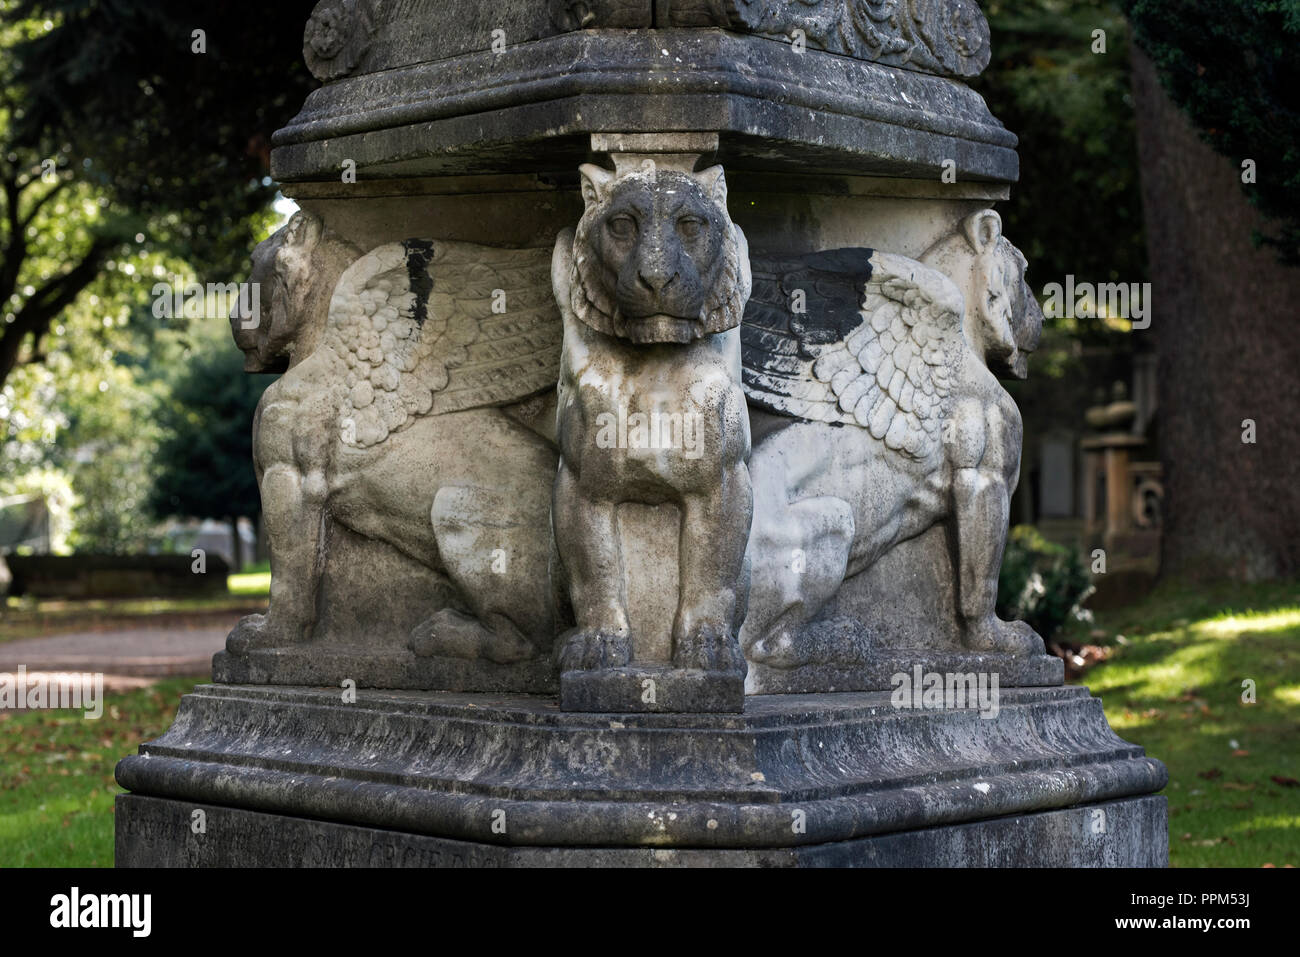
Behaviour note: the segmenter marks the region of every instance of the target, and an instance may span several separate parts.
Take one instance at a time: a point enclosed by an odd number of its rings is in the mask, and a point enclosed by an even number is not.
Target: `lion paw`
[[[775,668],[784,669],[794,668],[807,664],[811,659],[806,648],[797,643],[789,632],[783,631],[765,636],[752,643],[748,651],[748,658],[756,663]]]
[[[226,650],[233,655],[245,655],[256,649],[278,647],[295,643],[295,639],[290,629],[277,626],[274,618],[269,615],[254,614],[242,617],[229,634],[226,641]]]
[[[1007,622],[991,616],[982,622],[968,628],[965,645],[969,650],[1003,653],[1023,656],[1042,655],[1046,653],[1043,639],[1024,621]]]
[[[561,672],[583,670],[588,671],[624,667],[631,662],[633,649],[630,635],[624,632],[609,632],[596,629],[580,629],[565,637],[559,644],[559,663]]]
[[[744,674],[746,668],[745,660],[737,640],[728,630],[708,625],[699,625],[674,641],[673,664],[680,669]]]
[[[478,619],[450,608],[443,608],[414,629],[408,642],[408,648],[418,657],[450,657],[475,660],[483,658],[501,665],[526,660],[536,656],[537,648],[507,624],[497,631],[490,628]]]

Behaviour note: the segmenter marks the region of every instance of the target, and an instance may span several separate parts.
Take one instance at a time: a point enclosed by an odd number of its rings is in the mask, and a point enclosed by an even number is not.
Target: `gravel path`
[[[83,632],[17,640],[0,643],[0,672],[13,673],[20,664],[29,671],[59,671],[102,672],[106,674],[149,677],[176,675],[210,675],[212,655],[223,649],[229,627],[202,627],[191,629],[165,628],[139,628],[115,631]]]

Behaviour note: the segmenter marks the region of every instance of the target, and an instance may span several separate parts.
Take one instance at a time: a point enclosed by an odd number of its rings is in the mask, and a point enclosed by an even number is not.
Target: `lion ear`
[[[963,222],[963,230],[970,245],[977,253],[982,255],[992,249],[1002,236],[1002,222],[998,213],[991,209],[985,209],[970,215]]]
[[[602,202],[607,196],[609,187],[615,178],[614,173],[593,164],[583,164],[580,168],[582,195],[585,203],[589,206]]]
[[[722,165],[717,165],[694,174],[697,181],[710,196],[712,200],[725,209],[727,201],[727,188],[724,171]]]

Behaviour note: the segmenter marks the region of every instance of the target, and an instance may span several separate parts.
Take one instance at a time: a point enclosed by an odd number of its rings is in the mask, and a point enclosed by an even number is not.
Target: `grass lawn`
[[[1300,583],[1190,588],[1171,583],[1162,586],[1140,604],[1099,616],[1094,626],[1108,632],[1113,655],[1081,678],[1101,700],[1110,723],[1121,737],[1140,745],[1169,767],[1170,859],[1174,867],[1246,867],[1300,865]],[[1255,703],[1244,703],[1245,681],[1253,682]]]
[[[113,801],[121,789],[114,783],[113,772],[118,759],[134,751],[141,742],[159,736],[172,722],[180,696],[193,687],[197,679],[166,679],[151,687],[106,697],[104,715],[98,720],[85,720],[78,711],[0,711],[0,867],[113,866]]]
[[[1121,736],[1144,747],[1169,767],[1171,863],[1178,866],[1300,865],[1300,683],[1300,583],[1192,589],[1168,584],[1138,605],[1099,616],[1093,627],[1105,630],[1112,657],[1087,672],[1083,680],[1102,699],[1109,720]],[[192,687],[196,679],[168,679],[150,688],[107,696],[104,717],[90,722],[71,712],[0,712],[0,866],[111,866],[113,856],[113,768],[120,758],[167,729],[180,696]],[[1255,704],[1242,703],[1243,680],[1254,681]],[[1094,641],[1083,627],[1073,640]]]

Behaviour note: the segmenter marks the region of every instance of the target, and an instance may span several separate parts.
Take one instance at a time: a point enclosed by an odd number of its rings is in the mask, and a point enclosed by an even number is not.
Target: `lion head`
[[[238,310],[230,317],[233,339],[245,356],[245,372],[282,372],[311,353],[319,341],[327,319],[329,300],[342,273],[361,253],[360,249],[327,228],[319,217],[307,211],[298,211],[285,226],[254,248],[250,281],[255,284],[258,298],[257,323],[250,326]]]
[[[1020,251],[1003,236],[1001,219],[994,210],[985,209],[966,217],[954,233],[938,242],[922,255],[921,261],[950,277],[964,294],[966,306],[965,328],[967,340],[995,374],[1023,379],[1028,375],[1028,357],[1038,346],[1043,320],[1041,309],[1025,278],[1027,261]]]
[[[575,231],[570,289],[570,307],[581,321],[601,332],[637,343],[685,343],[738,326],[750,291],[747,246],[742,232],[732,223],[726,209],[726,182],[720,165],[696,173],[685,163],[675,166],[661,158],[618,156],[616,173],[588,164],[581,168],[585,211]]]

